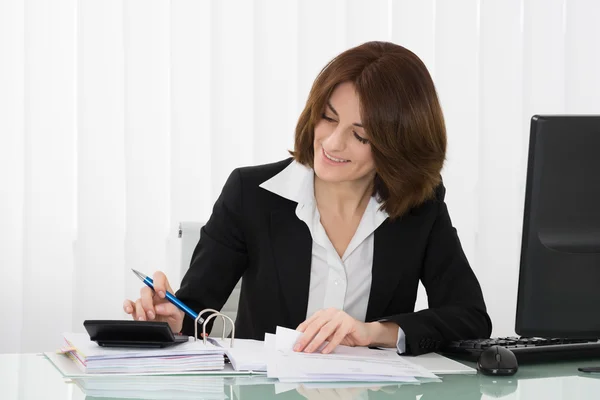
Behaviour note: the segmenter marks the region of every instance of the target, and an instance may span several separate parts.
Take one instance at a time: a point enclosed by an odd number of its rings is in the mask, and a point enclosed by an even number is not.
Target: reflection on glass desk
[[[31,354],[0,355],[0,400],[22,399],[75,400],[115,399],[201,399],[214,400],[297,399],[325,400],[344,399],[408,399],[412,400],[447,399],[475,400],[496,398],[511,399],[600,399],[600,374],[579,373],[578,367],[600,365],[600,360],[574,361],[521,366],[516,376],[508,377],[492,377],[481,375],[440,375],[443,382],[417,385],[403,384],[348,383],[313,385],[282,384],[262,376],[215,377],[199,376],[178,376],[98,378],[80,380],[64,378],[44,356]]]

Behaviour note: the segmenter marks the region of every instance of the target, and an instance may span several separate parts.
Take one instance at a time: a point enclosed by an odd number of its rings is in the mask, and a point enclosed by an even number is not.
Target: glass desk
[[[418,385],[399,385],[380,386],[369,384],[350,386],[342,384],[336,388],[315,388],[277,383],[262,376],[244,377],[163,376],[159,377],[124,377],[111,381],[99,381],[107,378],[95,378],[90,381],[80,381],[65,379],[44,356],[32,354],[2,354],[0,358],[0,400],[25,399],[68,400],[117,399],[131,398],[148,399],[206,399],[211,400],[300,399],[323,400],[346,399],[405,399],[416,400],[445,399],[450,400],[457,399],[466,400],[499,398],[520,400],[529,399],[600,399],[600,374],[588,374],[577,371],[578,367],[600,365],[600,360],[530,365],[522,365],[517,374],[511,377],[490,377],[482,375],[440,375],[443,383],[429,383]],[[153,386],[159,390],[142,390]]]

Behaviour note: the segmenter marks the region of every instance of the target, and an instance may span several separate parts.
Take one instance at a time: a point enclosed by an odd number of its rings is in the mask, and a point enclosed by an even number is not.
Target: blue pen
[[[199,315],[191,309],[178,299],[171,293],[168,291],[164,291],[166,292],[165,296],[168,300],[195,320]],[[154,290],[153,280],[149,277],[136,270],[132,269],[133,272],[149,287]],[[198,321],[200,324],[204,324],[204,319],[200,318]]]

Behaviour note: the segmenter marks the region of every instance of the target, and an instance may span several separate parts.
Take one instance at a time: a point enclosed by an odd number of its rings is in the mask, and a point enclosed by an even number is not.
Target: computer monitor
[[[522,336],[577,338],[600,338],[600,116],[543,116],[535,115],[531,121],[521,254],[516,320],[516,332]]]

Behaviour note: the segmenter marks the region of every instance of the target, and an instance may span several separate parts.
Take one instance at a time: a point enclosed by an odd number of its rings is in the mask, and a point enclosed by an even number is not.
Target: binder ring
[[[203,341],[206,345],[206,324],[212,319],[218,316],[222,317],[223,323],[223,332],[222,339],[225,340],[225,332],[226,324],[225,317],[231,323],[232,329],[231,336],[230,347],[233,347],[235,335],[235,325],[232,319],[228,316],[217,311],[218,310],[208,308],[203,310],[199,312],[194,325],[194,341],[198,340],[198,322],[206,312],[212,312],[212,314],[204,321],[202,325],[203,329]]]
[[[219,312],[215,312],[208,317],[207,318],[203,324],[203,340],[205,345],[206,343],[207,338],[206,331],[206,324],[212,319],[218,316],[220,316],[223,320],[223,330],[222,339],[225,340],[225,319],[229,320],[231,324],[232,328],[230,343],[230,347],[233,348],[234,344],[235,332],[235,326],[233,320],[228,316]]]
[[[199,312],[195,320],[194,328],[195,327],[194,332],[194,336],[195,342],[198,338],[198,323],[202,316],[202,315],[206,313],[206,312],[219,313],[217,310],[209,308],[208,308]],[[225,320],[224,323],[225,325]]]

